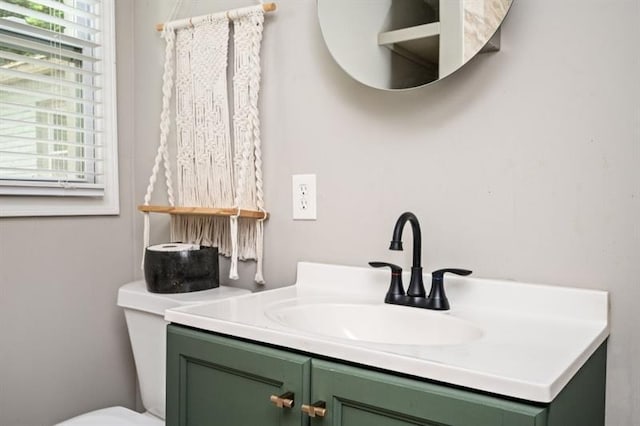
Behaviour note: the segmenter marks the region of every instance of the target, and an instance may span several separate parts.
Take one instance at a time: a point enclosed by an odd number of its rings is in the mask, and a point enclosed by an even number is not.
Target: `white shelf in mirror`
[[[378,34],[378,44],[389,48],[397,53],[402,55],[415,62],[420,63],[424,61],[433,64],[437,64],[439,60],[440,26],[439,22],[425,24],[391,31],[382,32]]]

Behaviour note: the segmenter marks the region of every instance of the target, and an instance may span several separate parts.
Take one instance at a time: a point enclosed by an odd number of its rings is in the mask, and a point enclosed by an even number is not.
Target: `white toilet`
[[[147,412],[139,413],[123,407],[111,407],[86,413],[60,423],[56,426],[161,426],[165,424],[165,389],[166,329],[167,322],[163,318],[165,310],[173,307],[222,299],[250,293],[248,290],[221,286],[217,288],[189,293],[169,294],[148,293],[144,280],[123,285],[118,292],[117,306],[123,307],[132,347],[143,405]]]

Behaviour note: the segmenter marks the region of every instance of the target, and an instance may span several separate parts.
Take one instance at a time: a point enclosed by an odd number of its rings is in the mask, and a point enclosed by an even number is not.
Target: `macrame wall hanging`
[[[144,247],[149,246],[149,212],[170,213],[171,241],[180,241],[218,247],[219,253],[231,258],[229,278],[238,279],[238,260],[256,260],[255,282],[264,283],[262,269],[263,247],[263,222],[268,216],[264,205],[262,171],[262,158],[258,101],[261,74],[260,61],[260,49],[265,11],[275,10],[275,3],[265,4],[162,24],[162,36],[166,40],[160,142],[143,205],[138,208],[144,212]],[[164,168],[169,206],[149,205],[161,163]],[[175,84],[175,118],[176,140],[175,149],[170,150],[168,141],[171,125],[171,98]],[[229,105],[227,73],[230,61],[233,67],[232,90],[233,96],[232,109]],[[228,59],[229,33],[233,24],[233,59]],[[175,170],[176,188],[173,181],[172,169]],[[172,151],[176,152],[175,159],[169,158]]]

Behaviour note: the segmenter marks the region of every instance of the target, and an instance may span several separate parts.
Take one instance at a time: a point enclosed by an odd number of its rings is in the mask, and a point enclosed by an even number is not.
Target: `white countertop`
[[[324,336],[287,327],[265,314],[271,307],[285,304],[294,305],[327,301],[369,304],[382,304],[389,282],[389,271],[301,262],[298,266],[296,285],[233,298],[166,310],[165,319],[171,322],[365,365],[456,385],[536,402],[551,402],[579,369],[609,335],[608,314],[608,292],[446,275],[445,288],[452,310],[433,314],[452,316],[471,323],[483,330],[480,337],[467,343],[446,345],[411,345],[374,343]],[[428,293],[430,277],[427,273],[424,281]],[[419,309],[409,307],[399,309]]]

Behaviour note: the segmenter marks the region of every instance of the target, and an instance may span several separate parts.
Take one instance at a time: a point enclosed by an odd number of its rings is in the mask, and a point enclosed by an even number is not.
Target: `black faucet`
[[[411,270],[411,274],[409,286],[407,293],[408,296],[417,297],[425,297],[426,295],[423,280],[421,262],[421,232],[419,222],[416,216],[410,212],[404,212],[398,219],[394,227],[393,234],[389,249],[396,251],[403,251],[402,238],[402,232],[407,221],[411,223],[413,238],[413,261]]]
[[[371,267],[390,267],[392,272],[390,287],[385,297],[385,303],[416,307],[437,310],[448,310],[450,306],[444,290],[444,273],[452,273],[464,276],[471,274],[470,270],[451,268],[437,270],[432,273],[432,285],[428,297],[424,289],[421,261],[421,232],[419,222],[416,216],[410,212],[405,212],[398,219],[395,225],[389,250],[403,250],[401,237],[406,221],[411,222],[413,235],[413,261],[409,288],[405,294],[402,282],[402,268],[396,265],[385,262],[368,262]]]

